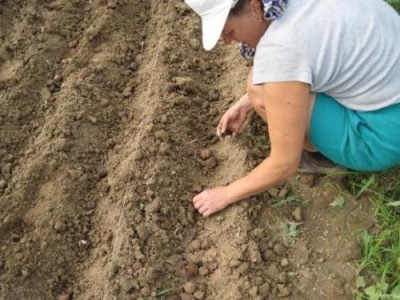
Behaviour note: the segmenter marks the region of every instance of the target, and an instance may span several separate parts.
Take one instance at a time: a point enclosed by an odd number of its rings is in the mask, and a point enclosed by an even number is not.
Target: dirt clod
[[[194,299],[193,295],[185,293],[181,293],[180,295],[180,299],[183,300],[192,300]]]
[[[200,300],[206,299],[205,298],[205,292],[203,291],[196,291],[193,295],[195,299]]]
[[[289,264],[288,260],[285,258],[281,260],[281,266],[283,267],[287,267]]]
[[[212,155],[212,151],[210,149],[206,148],[207,149],[202,149],[200,153],[200,158],[203,160],[208,160]]]
[[[176,77],[175,80],[178,87],[182,90],[188,93],[196,92],[195,91],[196,89],[194,80],[192,78],[186,77]]]
[[[196,285],[192,282],[186,282],[184,286],[184,291],[189,294],[193,294],[196,290]]]
[[[281,256],[285,254],[286,253],[286,249],[282,244],[278,243],[276,243],[273,248],[273,251],[277,254]]]
[[[270,293],[271,287],[269,283],[267,282],[266,282],[260,286],[259,287],[258,289],[260,296],[264,297],[268,297],[268,296]]]
[[[147,287],[143,287],[140,291],[141,296],[146,297],[150,297],[151,295],[151,290]]]
[[[302,222],[303,220],[302,214],[302,210],[300,206],[299,206],[297,207],[296,207],[292,213],[292,215],[295,221],[298,222]]]
[[[64,232],[67,228],[66,224],[62,221],[61,220],[57,220],[54,225],[54,229],[59,233]]]
[[[7,182],[5,180],[1,179],[0,182],[0,189],[5,189],[7,186]]]
[[[256,286],[254,286],[248,290],[250,291],[248,292],[251,297],[254,298],[258,295],[258,287]]]
[[[141,240],[145,240],[149,237],[150,233],[148,229],[145,224],[140,224],[136,229],[138,235]]]
[[[196,264],[190,263],[192,264],[188,264],[185,268],[185,275],[188,277],[193,277],[197,275],[198,273],[198,266]]]

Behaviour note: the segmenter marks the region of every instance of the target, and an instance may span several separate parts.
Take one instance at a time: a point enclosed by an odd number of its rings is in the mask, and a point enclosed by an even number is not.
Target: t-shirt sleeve
[[[288,41],[280,41],[268,39],[264,36],[258,44],[254,60],[254,67],[253,84],[261,84],[269,82],[277,82],[298,81],[310,84],[312,84],[312,74],[311,65],[303,50],[302,46],[297,47]]]

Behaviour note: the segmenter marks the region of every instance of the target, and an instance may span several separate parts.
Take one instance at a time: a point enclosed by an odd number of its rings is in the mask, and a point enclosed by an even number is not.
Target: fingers
[[[222,139],[226,138],[225,137],[226,127],[227,129],[228,123],[228,118],[227,118],[224,116],[223,116],[217,127],[217,136]]]
[[[205,213],[208,209],[204,206],[202,206],[202,208],[201,206],[199,210],[198,208],[199,213],[204,216]]]
[[[193,202],[194,206],[199,213],[205,218],[211,215],[212,213],[205,201],[202,197],[203,195],[203,193],[201,193],[199,194],[193,198]]]

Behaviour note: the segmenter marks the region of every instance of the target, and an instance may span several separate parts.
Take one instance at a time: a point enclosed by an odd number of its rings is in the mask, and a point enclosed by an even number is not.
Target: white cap
[[[185,0],[186,4],[190,6],[201,18],[202,22],[202,38],[203,46],[205,50],[211,50],[217,43],[220,36],[222,32],[230,11],[236,4],[240,0]]]

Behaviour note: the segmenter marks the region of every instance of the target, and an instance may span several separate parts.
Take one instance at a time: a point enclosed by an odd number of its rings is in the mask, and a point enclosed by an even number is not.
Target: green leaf
[[[385,204],[388,206],[397,206],[395,207],[400,206],[400,201],[395,201],[391,202]]]
[[[356,286],[359,288],[365,288],[366,284],[364,278],[365,277],[359,276],[358,275],[356,282]]]
[[[398,284],[392,291],[390,295],[393,297],[396,297],[393,299],[400,299],[400,284]]]
[[[356,199],[364,193],[371,185],[375,183],[375,176],[373,175],[367,180],[363,180],[362,183],[363,185],[358,193],[355,197],[355,199]]]
[[[367,295],[369,300],[380,300],[380,295],[379,295],[377,290],[375,286],[371,286],[367,288],[364,291],[366,295]]]
[[[339,209],[343,207],[345,200],[343,196],[337,196],[334,201],[330,203],[330,206],[337,208],[339,208]]]

